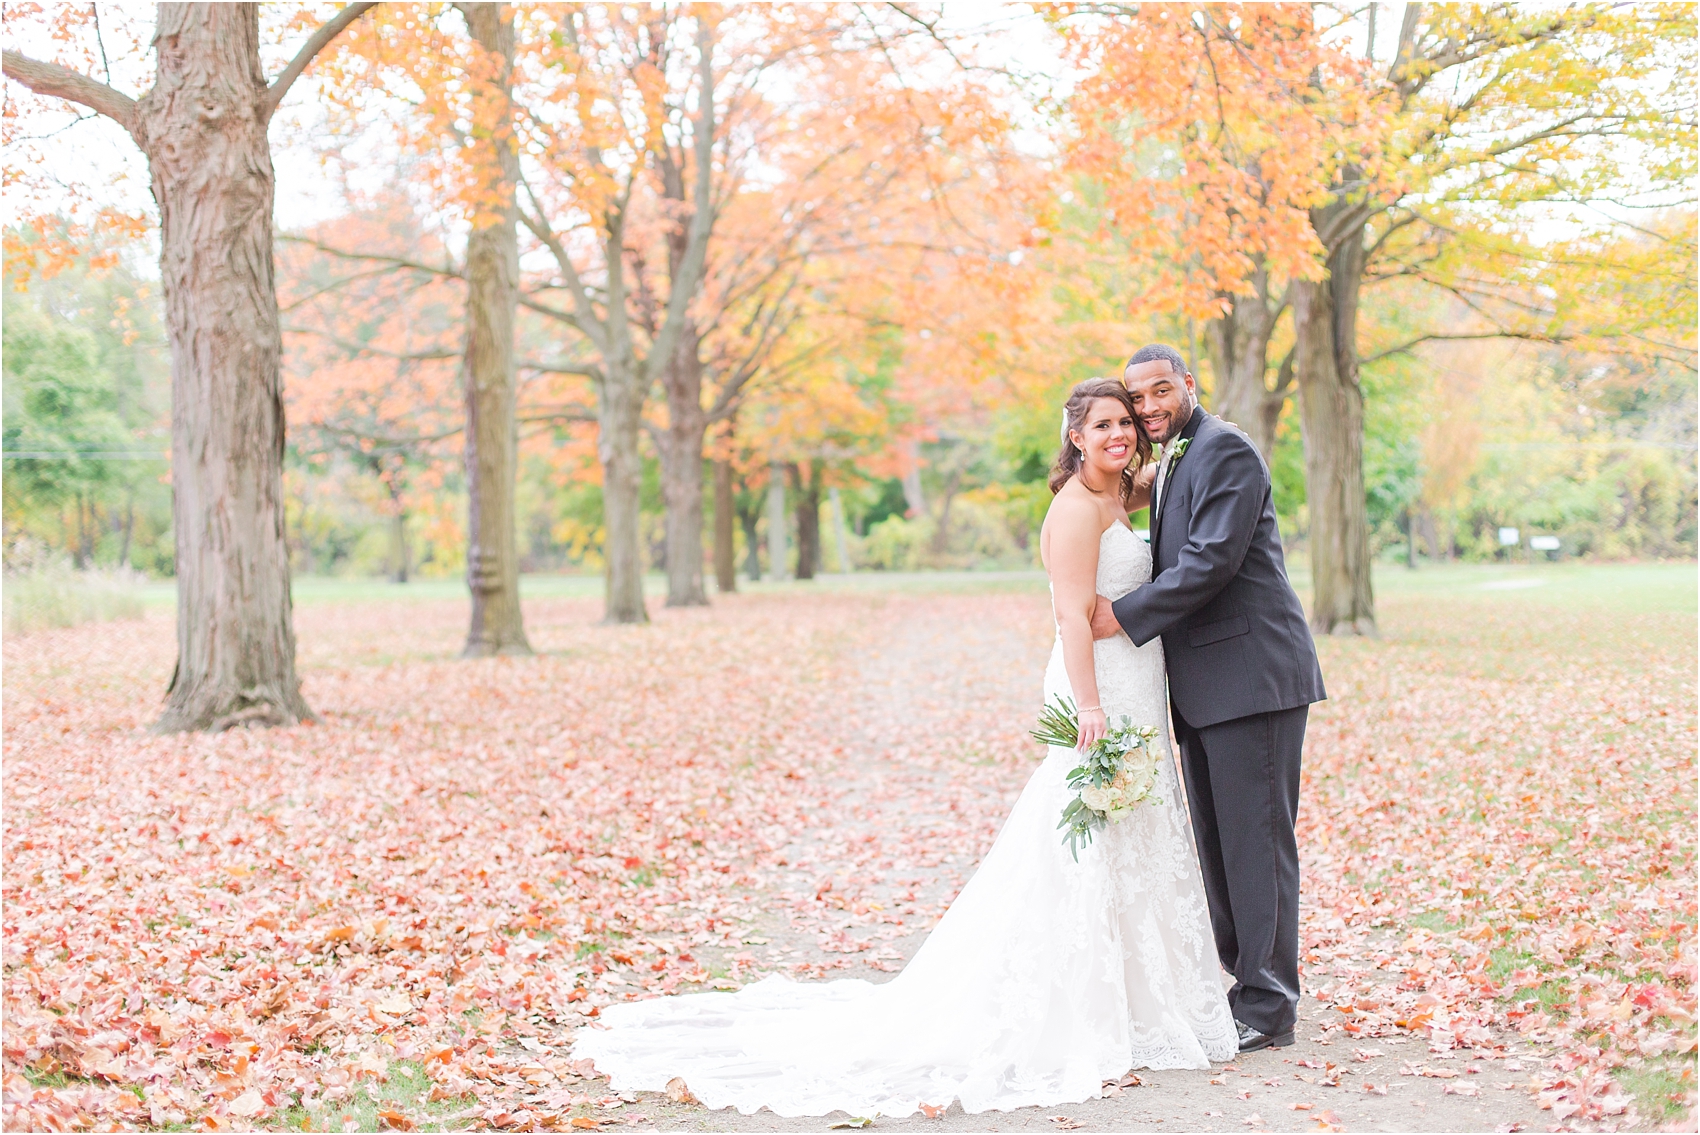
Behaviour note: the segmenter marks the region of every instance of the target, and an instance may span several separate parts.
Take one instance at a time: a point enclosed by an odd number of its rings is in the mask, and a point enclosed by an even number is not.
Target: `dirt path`
[[[847,977],[887,981],[903,966],[968,875],[1031,769],[981,755],[1010,748],[1008,735],[975,735],[976,723],[1008,731],[1011,708],[1034,704],[1049,643],[1044,633],[1042,599],[1012,594],[1000,618],[960,618],[987,609],[942,599],[934,606],[897,598],[873,611],[881,625],[859,657],[846,660],[846,761],[855,778],[833,825],[803,834],[784,850],[791,869],[769,896],[758,896],[739,941],[722,949],[706,944],[698,954],[718,973],[739,965],[744,976],[782,969],[801,979]],[[1545,1129],[1552,1115],[1536,1108],[1525,1085],[1537,1057],[1514,1037],[1495,1037],[1491,1047],[1432,1053],[1421,1038],[1390,1037],[1354,1042],[1309,999],[1300,1006],[1299,1043],[1288,1049],[1255,1053],[1213,1070],[1140,1073],[1138,1086],[1106,1088],[1104,1097],[1057,1108],[968,1115],[955,1103],[939,1118],[875,1119],[874,1128],[892,1130],[1094,1130],[1305,1131],[1335,1129],[1390,1131]],[[611,1121],[677,1131],[817,1131],[844,1117],[784,1119],[765,1110],[746,1117],[645,1094],[614,1101],[596,1114]],[[983,812],[982,841],[974,849],[928,843],[941,809]],[[890,912],[893,918],[871,930],[866,916],[870,907]],[[869,855],[870,842],[890,855]]]

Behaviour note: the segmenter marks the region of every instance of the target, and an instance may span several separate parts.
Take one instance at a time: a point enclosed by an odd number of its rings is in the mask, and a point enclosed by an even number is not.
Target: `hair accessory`
[[[1069,441],[1069,416],[1067,407],[1065,403],[1062,412],[1060,431],[1060,441],[1066,445]]]

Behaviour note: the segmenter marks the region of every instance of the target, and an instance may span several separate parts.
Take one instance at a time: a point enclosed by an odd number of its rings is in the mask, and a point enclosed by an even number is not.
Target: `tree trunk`
[[[759,582],[762,577],[759,552],[760,544],[758,526],[760,515],[760,506],[753,498],[747,508],[738,507],[738,517],[744,532],[746,549],[745,566],[746,575],[751,582]]]
[[[1266,297],[1267,278],[1261,271],[1256,277],[1258,295],[1231,297],[1232,307],[1226,315],[1208,322],[1206,332],[1215,380],[1214,409],[1218,416],[1238,426],[1248,435],[1268,463],[1273,450],[1277,422],[1288,393],[1280,381],[1273,393],[1267,385],[1268,347],[1278,313],[1272,311]]]
[[[136,105],[134,133],[149,159],[152,190],[161,216],[161,273],[171,354],[173,409],[172,485],[176,559],[178,659],[157,731],[218,730],[244,725],[284,725],[311,718],[297,679],[281,476],[285,435],[280,373],[281,345],[273,262],[274,178],[267,137],[266,90],[258,53],[256,4],[160,4],[156,23],[157,80]]]
[[[86,570],[92,567],[93,555],[93,507],[83,492],[77,492],[74,503],[76,520],[74,540],[73,566],[80,570]]]
[[[714,460],[714,566],[718,590],[722,593],[736,592],[734,492],[731,463],[726,457]]]
[[[953,503],[962,479],[964,455],[959,448],[951,454],[941,492],[942,503],[932,543],[933,552],[941,557],[948,551]]]
[[[662,486],[665,509],[668,590],[667,607],[708,605],[703,579],[702,529],[703,457],[706,417],[701,404],[702,370],[699,354],[699,338],[694,324],[687,320],[680,334],[678,346],[662,376],[668,405],[668,422],[662,446]]]
[[[819,514],[820,510],[820,471],[818,462],[811,462],[810,475],[806,481],[802,476],[800,466],[796,463],[789,464],[788,470],[797,499],[794,506],[798,536],[797,543],[798,552],[796,578],[800,580],[812,580],[820,569],[821,559]]]
[[[127,569],[131,567],[131,548],[134,524],[134,492],[133,488],[126,493],[125,508],[120,533],[121,539],[118,562],[120,567]]]
[[[466,340],[463,375],[467,414],[466,461],[469,508],[467,576],[472,602],[471,621],[462,657],[532,654],[524,631],[518,584],[518,559],[514,495],[517,466],[514,335],[518,282],[517,216],[514,201],[519,169],[510,111],[514,40],[511,8],[490,2],[460,5],[472,37],[491,58],[498,72],[479,97],[494,105],[495,131],[477,139],[472,159],[481,179],[479,207],[466,243]]]
[[[901,479],[909,518],[920,519],[927,514],[921,478],[919,447],[913,440],[903,442],[902,449],[907,467]]]
[[[768,529],[767,538],[769,557],[769,577],[777,581],[787,579],[787,522],[785,508],[785,465],[776,461],[770,464],[770,474],[768,492]]]
[[[849,574],[853,571],[850,554],[848,529],[846,524],[841,495],[839,490],[836,486],[829,490],[830,505],[833,519],[840,571],[845,574]]]
[[[1418,532],[1427,545],[1430,558],[1439,561],[1450,558],[1442,546],[1440,536],[1431,511],[1424,507],[1417,517]]]
[[[617,212],[609,214],[603,240],[604,263],[607,271],[608,319],[598,424],[599,457],[603,468],[603,487],[606,577],[604,622],[611,625],[649,622],[644,597],[644,567],[641,532],[641,498],[642,462],[639,447],[643,408],[647,392],[642,367],[632,350],[626,307],[624,214]]]
[[[392,579],[399,584],[408,583],[410,568],[410,550],[408,544],[406,528],[407,515],[399,491],[391,490],[392,520],[391,530],[392,542],[391,550],[392,566]]]
[[[1362,453],[1364,413],[1355,342],[1355,320],[1364,264],[1362,234],[1354,233],[1328,258],[1329,277],[1321,282],[1294,281],[1293,286],[1297,341],[1295,350],[1305,456],[1313,583],[1312,626],[1318,633],[1376,634]]]
[[[599,448],[603,474],[606,579],[605,624],[648,623],[643,591],[644,570],[640,526],[642,463],[638,447],[643,398],[631,373],[631,359],[619,366],[609,365],[600,407]]]

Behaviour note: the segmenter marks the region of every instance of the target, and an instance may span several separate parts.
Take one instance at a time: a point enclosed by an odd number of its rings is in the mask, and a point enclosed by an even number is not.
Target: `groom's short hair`
[[[1168,362],[1176,378],[1184,377],[1189,371],[1182,355],[1174,348],[1161,344],[1154,344],[1140,348],[1130,358],[1124,368],[1160,360]]]

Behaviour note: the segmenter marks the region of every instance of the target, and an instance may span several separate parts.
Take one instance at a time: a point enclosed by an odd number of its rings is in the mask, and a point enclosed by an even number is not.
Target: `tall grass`
[[[63,561],[34,564],[27,570],[6,572],[0,579],[0,593],[3,597],[5,634],[16,635],[48,627],[66,627],[85,623],[137,618],[143,614],[142,588],[147,576],[130,569],[76,570]]]

